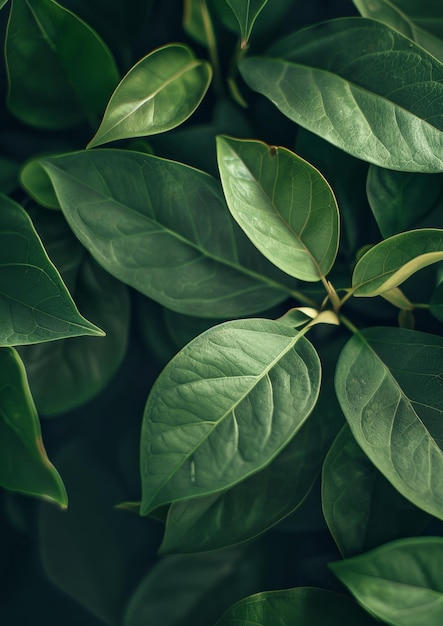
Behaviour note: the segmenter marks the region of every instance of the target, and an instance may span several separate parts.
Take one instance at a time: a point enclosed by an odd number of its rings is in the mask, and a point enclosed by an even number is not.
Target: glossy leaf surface
[[[354,437],[367,456],[401,494],[417,506],[443,520],[443,494],[440,487],[443,468],[442,396],[441,366],[443,353],[443,341],[440,337],[425,333],[403,329],[374,327],[356,335],[346,344],[339,357],[336,374],[336,388],[337,396]]]
[[[240,27],[241,41],[241,47],[246,48],[255,20],[266,4],[268,0],[226,0],[235,15]]]
[[[443,142],[443,117],[440,109],[443,96],[443,65],[432,56],[395,31],[378,22],[361,18],[346,18],[323,23],[297,32],[271,48],[267,57],[250,57],[240,63],[240,71],[250,87],[269,98],[287,117],[356,157],[389,169],[423,172],[443,172],[442,150]],[[432,102],[427,96],[432,93]]]
[[[112,95],[97,133],[87,147],[93,147],[116,140],[158,134],[178,126],[190,116],[198,106],[205,94],[211,80],[211,66],[206,62],[197,59],[189,47],[179,44],[170,44],[154,51],[139,61],[121,81]]]
[[[0,484],[7,489],[30,495],[39,496],[55,502],[65,507],[67,503],[67,495],[62,481],[57,471],[48,459],[43,443],[38,415],[28,385],[25,369],[17,352],[12,348],[0,348]]]
[[[99,36],[85,23],[53,0],[13,0],[6,39],[6,57],[9,81],[8,106],[12,113],[27,124],[40,128],[57,129],[65,128],[86,120],[93,123],[102,112],[111,93],[118,81],[118,72],[111,53]]]
[[[441,573],[443,565],[443,538],[424,537],[415,539],[407,539],[393,542],[366,554],[343,561],[330,564],[333,571],[348,588],[361,604],[385,622],[394,626],[440,626],[443,618],[443,587]]]
[[[369,249],[360,259],[354,269],[352,280],[353,292],[355,296],[376,296],[388,291],[400,285],[408,278],[419,270],[443,259],[443,229],[418,229],[392,236]]]
[[[375,626],[377,622],[361,609],[352,599],[341,594],[321,589],[306,587],[285,590],[264,592],[245,598],[232,607],[217,621],[215,626],[275,626],[279,624],[293,624],[299,626],[321,626],[325,625],[334,626]]]
[[[76,235],[99,263],[114,276],[171,309],[182,313],[204,317],[228,317],[263,310],[287,297],[286,287],[272,278],[275,272],[249,242],[232,220],[223,199],[220,187],[212,177],[181,164],[150,156],[121,150],[95,150],[81,152],[45,161],[44,165],[50,176],[67,220]]]
[[[439,59],[443,61],[443,28],[440,8],[438,1],[424,2],[420,0],[353,0],[362,16],[380,21],[397,30],[417,43]]]
[[[316,403],[320,385],[320,364],[317,354],[311,344],[295,330],[271,320],[251,319],[224,323],[205,332],[185,347],[166,367],[152,388],[146,407],[142,429],[141,452],[142,500],[141,514],[146,514],[160,505],[193,497],[214,494],[233,486],[268,465],[289,442],[310,414]]]
[[[439,198],[441,181],[439,176],[388,170],[374,166],[369,167],[367,182],[367,195],[373,213],[384,239],[391,236],[414,227],[434,208]]]
[[[23,345],[82,335],[102,335],[103,332],[80,315],[72,299],[57,270],[48,257],[34,228],[30,219],[22,207],[6,197],[1,197],[0,202],[0,317],[2,321],[0,328],[0,346]]]
[[[407,537],[421,532],[430,519],[428,515],[416,507],[398,493],[368,459],[353,437],[348,426],[345,426],[335,440],[328,453],[323,467],[322,494],[323,512],[332,535],[342,554],[346,557],[355,555],[401,537]]]
[[[225,196],[232,215],[258,249],[273,263],[288,274],[301,280],[316,281],[328,273],[334,262],[338,247],[339,227],[338,209],[333,193],[328,184],[316,169],[298,156],[284,148],[269,146],[259,141],[244,141],[223,137],[217,137],[218,161]]]
[[[264,532],[279,522],[299,507],[309,492],[320,470],[321,464],[332,438],[339,427],[334,404],[329,396],[322,394],[312,414],[289,444],[266,468],[224,493],[175,503],[170,506],[167,518],[165,533],[161,549],[162,553],[187,552],[197,552],[216,549],[248,540]]]

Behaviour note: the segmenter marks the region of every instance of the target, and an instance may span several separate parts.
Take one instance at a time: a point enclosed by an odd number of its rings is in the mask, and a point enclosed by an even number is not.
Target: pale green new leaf
[[[152,135],[165,132],[183,123],[196,109],[205,95],[213,75],[209,62],[197,60],[191,49],[181,44],[170,44],[152,52],[138,62],[121,81],[111,96],[98,131],[88,145],[89,148],[116,140]]]
[[[420,0],[352,0],[362,16],[378,20],[397,30],[417,43],[443,62],[443,20],[439,0],[428,1]]]
[[[182,164],[144,154],[122,150],[90,150],[45,160],[43,164],[50,177],[67,220],[75,234],[101,265],[114,276],[171,309],[190,315],[219,318],[239,316],[265,310],[288,296],[291,289],[285,285],[286,276],[263,258],[233,221],[226,206],[220,185],[211,176]]]
[[[12,113],[25,123],[40,128],[57,129],[69,127],[84,120],[94,124],[102,113],[109,97],[119,79],[118,71],[111,53],[100,37],[85,22],[53,0],[12,0],[11,10],[6,37],[6,58],[9,82],[8,107]]]
[[[246,47],[256,19],[266,4],[268,0],[225,0],[231,8],[237,20],[240,27],[241,43],[242,48]]]
[[[146,407],[142,427],[141,455],[142,497],[141,513],[146,514],[163,504],[224,491],[267,466],[290,441],[308,417],[316,403],[320,385],[320,362],[313,346],[297,331],[272,320],[251,319],[229,322],[213,327],[188,344],[166,367],[152,388]]]
[[[353,295],[371,297],[382,294],[398,286],[416,272],[443,259],[443,229],[419,229],[392,236],[369,249],[359,260],[354,269],[352,279]]]
[[[217,137],[218,163],[225,196],[232,215],[254,244],[272,263],[293,277],[307,281],[318,281],[329,272],[334,262],[338,248],[339,232],[339,220],[338,209],[332,190],[318,170],[286,148],[269,146],[263,142]]]
[[[58,271],[48,257],[29,217],[22,207],[4,195],[0,201],[0,346],[9,346],[30,344],[83,335],[104,335],[103,331],[80,315],[75,304],[62,280]]]
[[[64,507],[67,505],[67,495],[62,481],[58,473],[47,457],[43,444],[38,415],[28,385],[25,369],[19,356],[13,348],[0,348],[0,485],[11,490],[30,495],[39,496],[57,503]]]
[[[372,618],[351,599],[345,595],[326,590],[306,587],[285,590],[264,592],[245,598],[233,606],[217,621],[215,626],[286,626],[376,626],[377,622]]]
[[[338,399],[355,439],[372,462],[400,493],[417,506],[443,520],[443,493],[441,487],[441,478],[443,471],[443,409],[442,405],[443,383],[441,375],[443,358],[443,339],[432,334],[397,328],[379,328],[373,327],[353,336],[344,347],[338,359],[335,384]]]
[[[264,95],[274,103],[280,111],[292,120],[356,157],[389,169],[423,172],[443,172],[443,65],[434,57],[402,35],[379,22],[361,18],[345,18],[319,24],[296,32],[271,48],[267,57],[251,57],[241,61],[240,71],[250,87]]]
[[[338,578],[345,584],[361,605],[391,626],[440,626],[443,621],[443,580],[441,574],[443,567],[443,539],[438,537],[424,537],[420,538],[399,540],[383,546],[363,555],[329,565]]]

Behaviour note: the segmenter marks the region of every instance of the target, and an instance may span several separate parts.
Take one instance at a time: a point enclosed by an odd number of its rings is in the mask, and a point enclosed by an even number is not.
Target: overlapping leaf
[[[224,323],[205,332],[185,347],[166,367],[153,387],[146,406],[142,429],[141,454],[142,498],[141,514],[146,514],[163,504],[224,491],[267,466],[289,442],[310,414],[317,400],[320,380],[320,363],[314,348],[300,333],[280,323],[263,319],[251,319]]]
[[[197,59],[189,47],[179,44],[170,44],[152,52],[137,63],[120,82],[110,99],[100,126],[88,147],[93,147],[116,140],[158,134],[174,128],[186,120],[198,106],[205,94],[211,80],[212,72],[209,63]]]
[[[1,196],[0,225],[0,346],[24,345],[82,335],[104,335],[101,330],[80,315],[72,299],[57,270],[48,257],[34,228],[30,219],[22,207],[8,198]]]
[[[95,258],[109,273],[173,310],[191,315],[220,318],[247,314],[266,309],[286,298],[291,289],[285,286],[285,277],[269,264],[248,241],[232,220],[223,199],[220,187],[212,177],[184,165],[155,157],[123,150],[93,150],[45,160],[43,164],[50,177],[67,220],[74,232]]]
[[[441,574],[443,566],[443,539],[435,537],[424,537],[415,539],[407,539],[393,542],[366,554],[343,561],[330,564],[333,571],[362,605],[386,623],[395,626],[440,626],[443,619],[443,587]]]
[[[62,481],[58,473],[47,457],[43,444],[39,420],[29,388],[23,363],[14,348],[0,348],[0,485],[8,489],[30,495],[40,496],[64,506],[67,506],[67,495]]]
[[[369,249],[360,259],[354,269],[352,280],[353,292],[354,296],[374,296],[382,294],[398,286],[419,270],[443,259],[443,229],[418,229],[392,236]]]
[[[55,129],[66,128],[84,120],[94,123],[102,112],[111,93],[119,79],[118,73],[112,54],[96,32],[72,13],[53,0],[13,0],[6,38],[6,57],[9,81],[8,106],[12,113],[27,124],[41,128]]]
[[[399,492],[417,506],[443,520],[443,493],[441,487],[441,476],[443,471],[442,380],[443,338],[426,333],[396,328],[370,328],[355,336],[347,343],[339,357],[336,373],[336,388],[337,396],[355,439],[368,457]]]
[[[361,18],[346,18],[319,24],[295,33],[270,49],[267,57],[249,57],[240,64],[240,71],[249,86],[269,98],[286,116],[356,157],[386,168],[422,172],[443,172],[442,150],[443,146],[443,66],[437,59],[397,32],[378,22]]]
[[[328,184],[316,169],[298,156],[284,148],[268,146],[262,142],[238,140],[219,136],[217,142],[219,167],[225,196],[232,215],[258,249],[279,268],[294,277],[308,281],[317,281],[329,272],[334,262],[338,247],[339,229],[338,209],[333,193]]]

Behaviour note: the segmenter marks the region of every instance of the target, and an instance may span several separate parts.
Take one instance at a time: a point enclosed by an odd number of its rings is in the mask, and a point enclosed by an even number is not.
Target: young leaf
[[[441,181],[441,176],[404,172],[398,172],[370,165],[367,180],[367,195],[371,208],[380,230],[384,238],[391,236],[414,227],[433,209],[437,202],[440,193]]]
[[[238,140],[225,137],[217,137],[218,163],[225,195],[230,210],[233,216],[254,244],[272,263],[293,277],[307,281],[318,281],[329,272],[334,262],[338,247],[339,231],[339,218],[337,205],[332,191],[326,181],[315,168],[299,157],[285,148],[269,146],[261,142]]]
[[[8,107],[12,113],[27,124],[40,128],[55,129],[65,128],[86,120],[94,124],[102,112],[111,93],[119,79],[118,71],[110,51],[98,35],[82,20],[53,0],[13,0],[8,25],[6,40],[6,58],[9,81]]]
[[[285,448],[265,469],[250,477],[226,492],[196,499],[173,503],[169,509],[164,537],[160,552],[165,553],[182,553],[212,550],[231,545],[253,538],[269,529],[297,509],[308,495],[319,472],[323,458],[339,426],[338,413],[329,395],[322,393],[312,414],[293,439]]]
[[[443,229],[419,229],[392,236],[369,249],[359,260],[354,269],[352,280],[353,295],[371,297],[382,294],[398,286],[417,271],[443,259]]]
[[[376,626],[377,622],[372,618],[350,598],[341,594],[321,589],[305,587],[285,590],[264,592],[245,598],[233,606],[216,622],[215,626],[275,626],[279,624],[303,626],[351,626]]]
[[[65,508],[67,504],[67,495],[62,481],[58,473],[47,457],[43,444],[39,420],[28,385],[25,369],[19,356],[13,348],[0,348],[0,484],[8,489],[31,495],[39,496],[58,503]]]
[[[356,442],[349,429],[346,425],[336,438],[330,449],[323,465],[322,492],[323,513],[331,533],[342,554],[346,557],[355,555],[401,537],[407,537],[421,532],[429,520],[429,516],[400,495],[373,465]]]
[[[424,2],[420,0],[353,0],[362,16],[378,20],[397,30],[417,43],[443,62],[443,29],[441,25],[441,8],[438,2]]]
[[[443,496],[440,485],[443,468],[443,452],[441,445],[443,438],[441,365],[443,353],[443,339],[430,334],[397,328],[370,328],[356,335],[346,344],[338,359],[336,374],[336,390],[338,399],[355,439],[368,457],[380,471],[402,495],[419,507],[443,520]]]
[[[220,187],[212,177],[182,164],[139,153],[120,150],[93,150],[45,160],[43,164],[51,179],[68,222],[76,235],[99,263],[114,276],[171,309],[190,315],[221,318],[245,315],[268,308],[287,297],[290,289],[284,285],[285,277],[267,263],[233,222],[225,205]]]
[[[233,12],[237,20],[240,27],[241,41],[241,47],[246,49],[249,38],[256,19],[266,4],[268,0],[226,0]]]
[[[329,564],[332,570],[363,606],[385,622],[394,626],[440,626],[443,619],[443,587],[441,574],[443,567],[443,539],[435,537],[424,537],[413,539],[407,539],[396,541],[360,556]]]
[[[352,155],[385,168],[421,172],[443,172],[443,120],[441,103],[443,99],[443,66],[439,61],[402,35],[380,23],[362,18],[346,18],[323,23],[299,31],[272,47],[267,57],[250,57],[241,62],[240,71],[250,87],[269,98],[283,114]]]
[[[82,335],[104,335],[103,331],[81,316],[57,270],[48,257],[34,228],[30,219],[22,207],[3,195],[0,200],[0,318],[2,322],[0,328],[0,346],[24,345]]]
[[[142,429],[141,455],[142,495],[141,513],[146,514],[163,504],[224,491],[267,466],[289,442],[308,417],[316,403],[320,384],[320,362],[313,346],[297,331],[272,320],[250,319],[224,323],[205,332],[185,347],[166,367],[152,388],[146,407]]]
[[[41,165],[41,156],[37,156],[24,165],[20,172],[20,182],[22,186],[27,192],[37,203],[46,208],[53,209],[60,209],[59,203],[48,175]]]
[[[112,95],[97,133],[89,143],[89,148],[116,140],[158,134],[176,127],[190,117],[202,100],[211,81],[212,71],[208,62],[198,60],[187,46],[180,44],[170,44],[152,52],[138,62],[121,81]]]

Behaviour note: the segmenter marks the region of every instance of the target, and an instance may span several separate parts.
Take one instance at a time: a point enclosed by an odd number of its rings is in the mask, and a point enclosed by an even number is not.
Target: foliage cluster
[[[5,54],[0,142],[0,622],[28,625],[38,615],[50,624],[198,626],[354,625],[439,626],[443,623],[443,336],[443,10],[439,0],[346,0],[340,2],[285,0],[12,0],[0,2]]]

